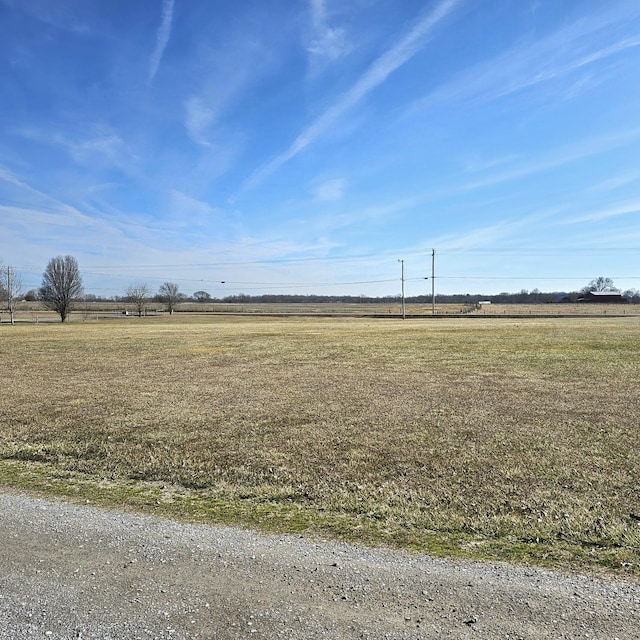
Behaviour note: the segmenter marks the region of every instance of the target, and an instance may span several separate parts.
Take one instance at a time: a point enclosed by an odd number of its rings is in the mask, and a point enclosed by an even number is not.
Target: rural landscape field
[[[506,560],[620,575],[640,575],[640,461],[637,454],[640,417],[640,317],[617,317],[400,319],[248,316],[177,314],[169,316],[60,323],[20,323],[0,327],[3,392],[0,397],[0,482],[6,486],[107,506],[139,510],[191,521],[232,523],[268,531],[284,531],[413,549],[432,554]]]
[[[401,301],[390,302],[354,302],[280,303],[246,302],[238,303],[217,301],[213,302],[180,302],[176,304],[176,312],[183,314],[243,315],[264,316],[372,317],[385,318],[402,318]],[[408,302],[405,308],[406,317],[458,316],[483,317],[559,317],[640,316],[640,304],[601,304],[595,303],[529,304],[525,303],[503,304],[416,303]],[[75,304],[74,320],[102,320],[137,314],[134,305],[126,301],[101,301],[97,302],[79,302]],[[16,322],[60,321],[60,315],[37,301],[27,302],[18,303],[15,315]],[[169,315],[164,303],[147,302],[142,313],[145,317],[155,317]],[[0,309],[0,323],[10,321],[9,314]]]

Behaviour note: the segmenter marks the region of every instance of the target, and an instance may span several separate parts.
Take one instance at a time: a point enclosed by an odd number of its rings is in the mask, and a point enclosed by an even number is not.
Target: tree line
[[[178,284],[168,281],[163,283],[155,294],[146,282],[135,283],[128,286],[123,295],[110,298],[101,298],[91,294],[85,295],[82,278],[77,260],[71,255],[53,257],[48,263],[43,273],[41,285],[38,290],[25,291],[20,277],[12,266],[3,266],[0,262],[0,298],[3,302],[13,324],[17,304],[23,300],[37,300],[46,308],[58,314],[63,324],[79,303],[91,301],[112,301],[130,304],[138,316],[142,316],[151,302],[164,304],[169,314],[173,314],[178,303],[188,301],[203,303],[333,303],[393,303],[398,301],[400,296],[384,296],[380,297],[280,294],[248,295],[243,293],[217,298],[202,289],[189,296],[182,293]],[[481,301],[506,304],[574,302],[589,292],[620,292],[627,303],[640,303],[640,291],[632,289],[622,292],[615,287],[611,278],[600,276],[578,291],[568,292],[560,291],[543,293],[539,289],[525,290],[515,293],[505,292],[491,295],[471,294],[437,294],[438,303],[475,304]],[[428,294],[405,298],[405,302],[416,304],[427,304],[433,300]]]
[[[70,255],[53,257],[48,263],[43,273],[40,289],[25,292],[21,280],[13,267],[0,265],[0,299],[5,301],[6,307],[10,314],[10,322],[14,324],[14,316],[17,303],[23,300],[37,300],[47,309],[59,314],[62,324],[66,321],[73,310],[80,304],[88,300],[90,296],[85,295],[82,276],[76,258]],[[151,292],[146,283],[129,285],[126,292],[126,301],[132,304],[140,316],[144,313],[146,304],[151,300]],[[171,315],[174,311],[176,304],[187,297],[179,293],[179,285],[166,281],[159,289],[155,299],[164,303]]]

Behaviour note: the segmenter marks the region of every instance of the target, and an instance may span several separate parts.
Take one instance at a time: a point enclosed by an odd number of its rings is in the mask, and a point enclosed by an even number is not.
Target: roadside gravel
[[[640,587],[635,583],[618,583],[504,565],[451,561],[282,535],[267,536],[229,527],[186,525],[151,517],[108,511],[0,492],[0,638],[5,639],[205,639],[266,638],[309,639],[322,638],[419,639],[452,638],[549,639],[634,640],[640,637]]]

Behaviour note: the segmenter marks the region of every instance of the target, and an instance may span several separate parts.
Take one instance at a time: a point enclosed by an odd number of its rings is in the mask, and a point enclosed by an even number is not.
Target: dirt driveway
[[[393,639],[470,638],[533,639],[588,638],[592,640],[634,640],[640,637],[640,587],[636,584],[612,583],[508,566],[447,561],[327,542],[309,541],[297,536],[265,536],[233,528],[184,525],[149,517],[117,513],[0,492],[0,638],[15,640],[26,638],[60,639],[243,638],[386,638]]]

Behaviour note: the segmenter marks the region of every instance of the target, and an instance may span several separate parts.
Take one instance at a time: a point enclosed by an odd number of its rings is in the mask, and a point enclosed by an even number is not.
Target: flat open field
[[[640,316],[640,304],[604,304],[582,303],[544,304],[494,304],[488,305],[437,303],[434,308],[431,303],[407,303],[405,311],[407,317],[413,318],[427,316],[503,317],[508,316],[565,317]],[[378,303],[358,302],[349,303],[327,302],[265,303],[259,302],[237,303],[209,302],[205,303],[181,302],[176,305],[176,314],[231,314],[242,315],[368,317],[401,318],[401,305],[399,300],[393,303]],[[102,301],[79,303],[69,319],[82,321],[126,318],[125,313],[136,315],[133,305],[123,302]],[[17,306],[16,322],[38,322],[59,320],[59,315],[45,309],[40,302],[24,302]],[[150,302],[145,308],[145,315],[156,317],[166,315],[166,307],[161,303]],[[0,310],[0,324],[9,322],[9,314]]]
[[[297,531],[377,544],[389,544],[433,553],[530,562],[577,569],[640,575],[640,317],[563,318],[402,320],[234,317],[185,315],[93,322],[26,324],[1,326],[0,484],[193,520],[234,523],[263,529]]]

